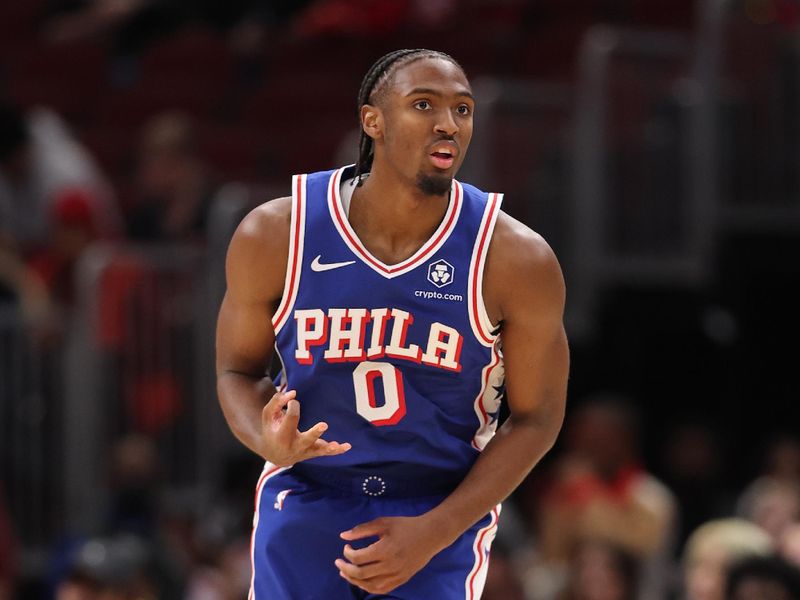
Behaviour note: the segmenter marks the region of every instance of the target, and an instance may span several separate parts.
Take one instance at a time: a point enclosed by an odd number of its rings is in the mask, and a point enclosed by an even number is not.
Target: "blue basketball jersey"
[[[272,320],[286,388],[296,390],[301,412],[301,431],[323,420],[330,426],[323,438],[352,443],[352,450],[341,455],[314,459],[301,464],[386,471],[412,478],[461,480],[494,433],[502,394],[504,370],[499,338],[486,313],[481,292],[486,255],[502,199],[501,194],[489,194],[454,180],[446,213],[438,229],[414,255],[395,265],[386,265],[369,253],[350,226],[340,196],[340,183],[352,175],[352,166],[293,178],[290,248],[284,294]]]

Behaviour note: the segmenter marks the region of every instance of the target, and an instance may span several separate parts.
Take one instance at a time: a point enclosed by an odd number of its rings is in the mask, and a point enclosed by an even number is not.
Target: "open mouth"
[[[447,149],[438,149],[430,154],[431,160],[434,166],[441,169],[448,169],[453,165],[455,157],[451,150]]]

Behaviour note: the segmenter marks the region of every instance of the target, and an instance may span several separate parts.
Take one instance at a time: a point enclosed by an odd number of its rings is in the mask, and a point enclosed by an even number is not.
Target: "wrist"
[[[449,511],[442,510],[440,505],[421,515],[425,523],[426,531],[430,532],[431,537],[434,541],[437,553],[448,547],[457,540],[466,528],[460,528],[457,521]]]

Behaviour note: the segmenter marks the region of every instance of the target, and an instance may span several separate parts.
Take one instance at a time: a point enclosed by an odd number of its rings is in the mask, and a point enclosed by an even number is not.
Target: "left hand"
[[[442,536],[437,534],[437,528],[432,526],[424,516],[414,517],[384,517],[362,524],[340,534],[341,538],[348,541],[377,536],[379,540],[364,548],[355,550],[348,543],[344,548],[344,560],[340,558],[334,562],[342,577],[352,584],[370,593],[383,594],[388,593],[406,582],[429,562],[433,556],[443,548]]]

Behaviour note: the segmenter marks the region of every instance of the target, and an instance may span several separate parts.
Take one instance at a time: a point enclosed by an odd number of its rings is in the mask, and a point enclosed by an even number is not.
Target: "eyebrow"
[[[419,94],[429,95],[438,97],[442,97],[444,95],[440,91],[430,88],[417,87],[411,90],[406,96],[407,97]],[[474,97],[472,93],[468,91],[464,90],[465,91],[459,91],[454,95],[466,97],[474,101]]]

